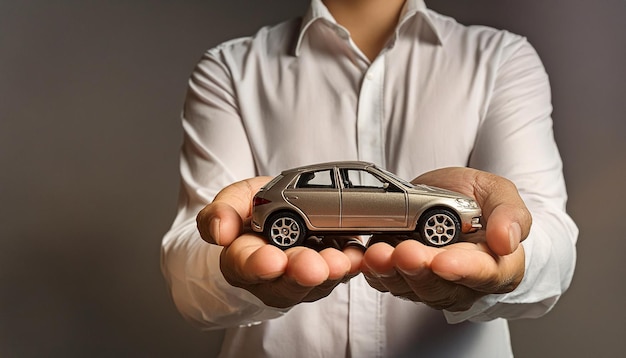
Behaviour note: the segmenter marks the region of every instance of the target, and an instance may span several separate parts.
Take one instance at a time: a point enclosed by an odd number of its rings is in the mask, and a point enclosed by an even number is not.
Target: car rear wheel
[[[291,247],[297,246],[302,244],[306,236],[306,227],[299,216],[290,212],[282,212],[274,215],[269,219],[265,227],[265,235],[271,244],[285,250]]]
[[[454,213],[447,209],[440,208],[430,210],[423,214],[418,223],[419,233],[424,243],[430,246],[441,247],[457,242],[460,234],[460,221]]]

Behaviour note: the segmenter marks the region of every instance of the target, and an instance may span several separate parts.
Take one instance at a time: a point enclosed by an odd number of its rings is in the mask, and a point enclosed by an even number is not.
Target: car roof
[[[375,164],[369,162],[361,161],[334,161],[332,162],[320,163],[289,169],[282,172],[283,175],[306,171],[317,170],[329,169],[335,167],[343,168],[364,169],[370,167],[375,167]]]

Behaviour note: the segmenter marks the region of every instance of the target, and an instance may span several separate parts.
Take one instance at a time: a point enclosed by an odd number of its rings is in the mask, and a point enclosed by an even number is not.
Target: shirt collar
[[[302,41],[311,25],[316,22],[321,20],[338,27],[340,26],[327,8],[322,2],[322,0],[311,0],[309,8],[305,16],[303,17],[295,49],[295,55],[298,57]],[[427,26],[433,33],[438,44],[442,44],[441,37],[430,17],[428,12],[424,0],[406,0],[405,4],[402,11],[398,25],[396,29],[396,35],[398,31],[404,24],[412,19],[415,19],[418,14],[423,18]]]

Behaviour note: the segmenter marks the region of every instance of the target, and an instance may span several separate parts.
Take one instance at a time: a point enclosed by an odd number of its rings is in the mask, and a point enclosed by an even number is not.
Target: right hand
[[[253,197],[260,188],[272,178],[268,177],[256,177],[232,184],[218,193],[213,202],[200,211],[197,217],[197,225],[201,236],[206,242],[223,246],[220,262],[221,271],[227,281],[232,285],[249,291],[269,306],[280,308],[287,308],[302,302],[311,302],[325,297],[340,283],[358,274],[364,252],[356,247],[349,246],[340,251],[334,248],[327,248],[319,252],[305,247],[294,247],[284,251],[270,244],[259,234],[252,232],[249,225],[251,214],[251,205]]]

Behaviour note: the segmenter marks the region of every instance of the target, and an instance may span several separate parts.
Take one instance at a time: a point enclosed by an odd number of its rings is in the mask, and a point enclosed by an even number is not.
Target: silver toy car
[[[481,228],[481,210],[473,199],[459,193],[424,185],[414,185],[370,163],[353,161],[349,162],[335,162],[306,166],[284,171],[260,189],[253,199],[252,229],[265,235],[271,244],[284,249],[303,244],[307,235],[355,235],[385,233],[407,235],[417,231],[425,245],[444,246],[458,241],[460,234],[474,232]]]

